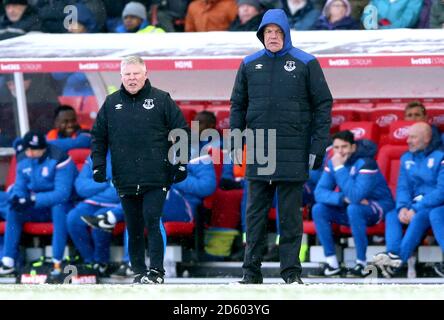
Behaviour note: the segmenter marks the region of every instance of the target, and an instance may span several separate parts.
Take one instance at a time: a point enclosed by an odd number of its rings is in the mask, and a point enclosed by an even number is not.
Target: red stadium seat
[[[165,222],[164,225],[167,236],[174,237],[185,237],[192,236],[194,232],[195,224],[194,222]]]
[[[224,228],[237,229],[239,225],[240,221],[240,210],[241,202],[243,191],[242,189],[232,190],[224,190],[218,189],[214,195],[214,199],[212,212],[210,225],[213,227],[220,227]]]
[[[368,139],[373,141],[377,143],[379,139],[379,135],[378,128],[374,122],[365,121],[361,121],[359,122],[345,122],[340,125],[340,131],[347,130],[349,130],[353,133],[356,140],[364,139]]]
[[[6,223],[5,221],[0,221],[0,234],[4,235],[3,234],[5,233]]]
[[[393,145],[403,145],[407,144],[408,130],[408,129],[411,125],[415,123],[414,121],[408,121],[400,120],[402,121],[397,121],[390,124],[387,139],[387,143]]]
[[[216,129],[220,131],[224,129],[229,129],[230,127],[230,106],[221,106],[217,107],[214,107],[206,110],[213,112],[215,114],[216,118]]]
[[[396,194],[396,189],[399,172],[400,158],[408,149],[406,145],[384,145],[380,150],[377,157],[377,162],[381,172],[386,179],[389,187],[394,197]]]
[[[82,104],[84,97],[82,96],[60,96],[59,95],[58,100],[61,105],[68,105],[74,108],[76,112],[76,113],[80,113],[81,111]]]
[[[381,133],[388,133],[389,125],[393,122],[405,119],[404,118],[404,108],[405,108],[404,104],[398,103],[378,103],[375,107],[370,113],[369,120],[375,122],[379,128]]]
[[[350,107],[346,106],[347,107],[338,106],[334,105],[331,114],[332,118],[331,127],[331,132],[336,132],[338,131],[341,124],[345,122],[352,121],[358,121],[360,120],[359,113],[354,109]]]
[[[14,156],[12,156],[10,161],[6,178],[5,184],[6,190],[13,184],[14,184],[16,176],[16,157]]]
[[[91,150],[88,148],[81,148],[79,149],[73,149],[69,151],[68,152],[68,153],[71,157],[77,168],[80,171],[84,164],[87,158],[90,154]]]
[[[190,127],[191,125],[191,121],[194,120],[195,116],[197,113],[196,109],[184,107],[180,106],[180,108],[184,116],[185,120],[188,124]]]
[[[438,129],[442,132],[444,132],[444,103],[424,103],[424,104],[426,108],[427,114],[429,121],[429,123],[434,125],[438,127]]]
[[[372,236],[374,235],[383,236],[385,233],[385,223],[381,221],[381,222],[375,225],[367,227],[367,231],[366,229],[367,234]],[[339,228],[339,232],[344,236],[351,236],[351,229],[350,227],[341,225]]]
[[[34,235],[52,235],[53,233],[53,223],[51,222],[26,222],[23,227],[23,232],[27,234]]]

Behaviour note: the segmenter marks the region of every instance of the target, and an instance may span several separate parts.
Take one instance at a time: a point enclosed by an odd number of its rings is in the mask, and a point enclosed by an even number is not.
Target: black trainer
[[[296,275],[293,275],[287,278],[285,282],[287,283],[285,284],[304,284],[300,277],[301,276],[294,274]]]
[[[250,276],[244,275],[242,279],[237,283],[242,284],[262,284],[263,282],[263,277],[261,276]]]
[[[346,276],[349,277],[356,277],[360,278],[367,277],[370,273],[367,269],[366,271],[366,266],[360,263],[357,263],[354,267],[347,270],[347,272]]]
[[[122,263],[119,268],[115,272],[111,274],[111,278],[121,279],[124,278],[134,277],[134,275],[135,275],[130,266],[129,263]]]
[[[335,268],[331,267],[329,264],[325,263],[323,266],[322,273],[321,275],[327,277],[337,277],[341,276],[342,270],[342,268],[341,267]]]
[[[82,221],[83,221],[89,226],[93,228],[97,228],[103,230],[103,231],[112,232],[115,226],[115,224],[110,223],[107,218],[107,214],[100,214],[102,215],[94,216],[81,216]]]
[[[93,268],[100,277],[107,277],[109,274],[109,267],[107,264],[101,263],[95,263],[94,265],[93,263]]]
[[[7,276],[14,275],[16,270],[15,269],[14,267],[10,267],[6,266],[1,262],[0,263],[0,276]]]
[[[442,262],[440,263],[436,263],[433,268],[436,274],[440,276],[440,277],[444,277],[444,263]]]
[[[150,269],[150,271],[148,271],[142,274],[136,274],[133,283],[144,284],[163,284],[164,282],[164,274],[161,272],[155,269]]]

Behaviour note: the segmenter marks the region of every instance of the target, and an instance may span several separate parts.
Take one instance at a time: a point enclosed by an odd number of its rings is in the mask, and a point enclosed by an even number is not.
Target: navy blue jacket
[[[259,175],[257,169],[267,165],[261,165],[256,161],[252,164],[247,164],[247,170],[246,175],[248,179],[283,181],[304,181],[308,179],[308,158],[309,152],[323,158],[328,142],[331,117],[332,97],[319,63],[315,57],[299,49],[293,47],[290,34],[290,29],[287,18],[283,10],[279,9],[267,10],[256,36],[264,43],[263,31],[266,25],[273,24],[280,26],[284,33],[284,47],[276,53],[264,49],[244,58],[237,73],[231,97],[231,110],[230,121],[231,129],[238,129],[242,131],[247,127],[257,133],[257,129],[276,129],[276,146],[270,146],[270,148],[276,147],[276,169],[274,173],[269,175]],[[264,150],[269,148],[267,140],[265,138]],[[247,148],[255,147],[247,143]],[[247,154],[255,154],[253,149]]]

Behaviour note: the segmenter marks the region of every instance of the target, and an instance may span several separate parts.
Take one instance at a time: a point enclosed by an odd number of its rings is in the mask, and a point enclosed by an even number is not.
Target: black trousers
[[[144,237],[144,227],[148,232],[148,236],[150,264],[150,268],[156,269],[164,273],[163,263],[164,259],[164,245],[160,229],[160,221],[162,214],[163,207],[167,192],[167,188],[150,188],[142,193],[137,195],[121,195],[121,201],[124,212],[126,225],[128,232],[128,250],[131,264],[133,271],[137,274],[143,273],[147,271],[147,267],[145,263],[145,251],[146,249]]]
[[[280,236],[279,249],[281,277],[285,280],[289,277],[295,274],[300,276],[302,269],[299,257],[303,231],[303,227],[302,214],[300,210],[302,202],[302,192],[303,182],[293,182],[279,181],[270,183],[265,181],[249,180],[246,217],[246,251],[243,266],[244,275],[255,277],[261,275],[261,264],[263,256],[263,251],[267,244],[267,227],[268,213],[272,205],[273,198],[276,190],[278,198],[277,207],[279,211]]]

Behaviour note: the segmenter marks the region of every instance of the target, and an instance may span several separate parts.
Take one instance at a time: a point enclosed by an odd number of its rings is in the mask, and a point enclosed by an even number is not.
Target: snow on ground
[[[268,282],[262,285],[239,285],[232,281],[236,279],[226,280],[224,284],[217,281],[211,283],[211,279],[200,280],[192,279],[181,283],[168,278],[164,285],[101,284],[97,285],[18,285],[14,284],[0,285],[0,299],[24,299],[28,300],[43,299],[80,299],[84,300],[107,299],[162,300],[298,300],[302,299],[306,300],[355,299],[373,300],[406,299],[434,299],[444,300],[444,284],[398,284],[388,283],[372,284],[363,283],[359,284],[341,283],[310,283],[303,285],[285,285],[277,279],[272,283]]]

